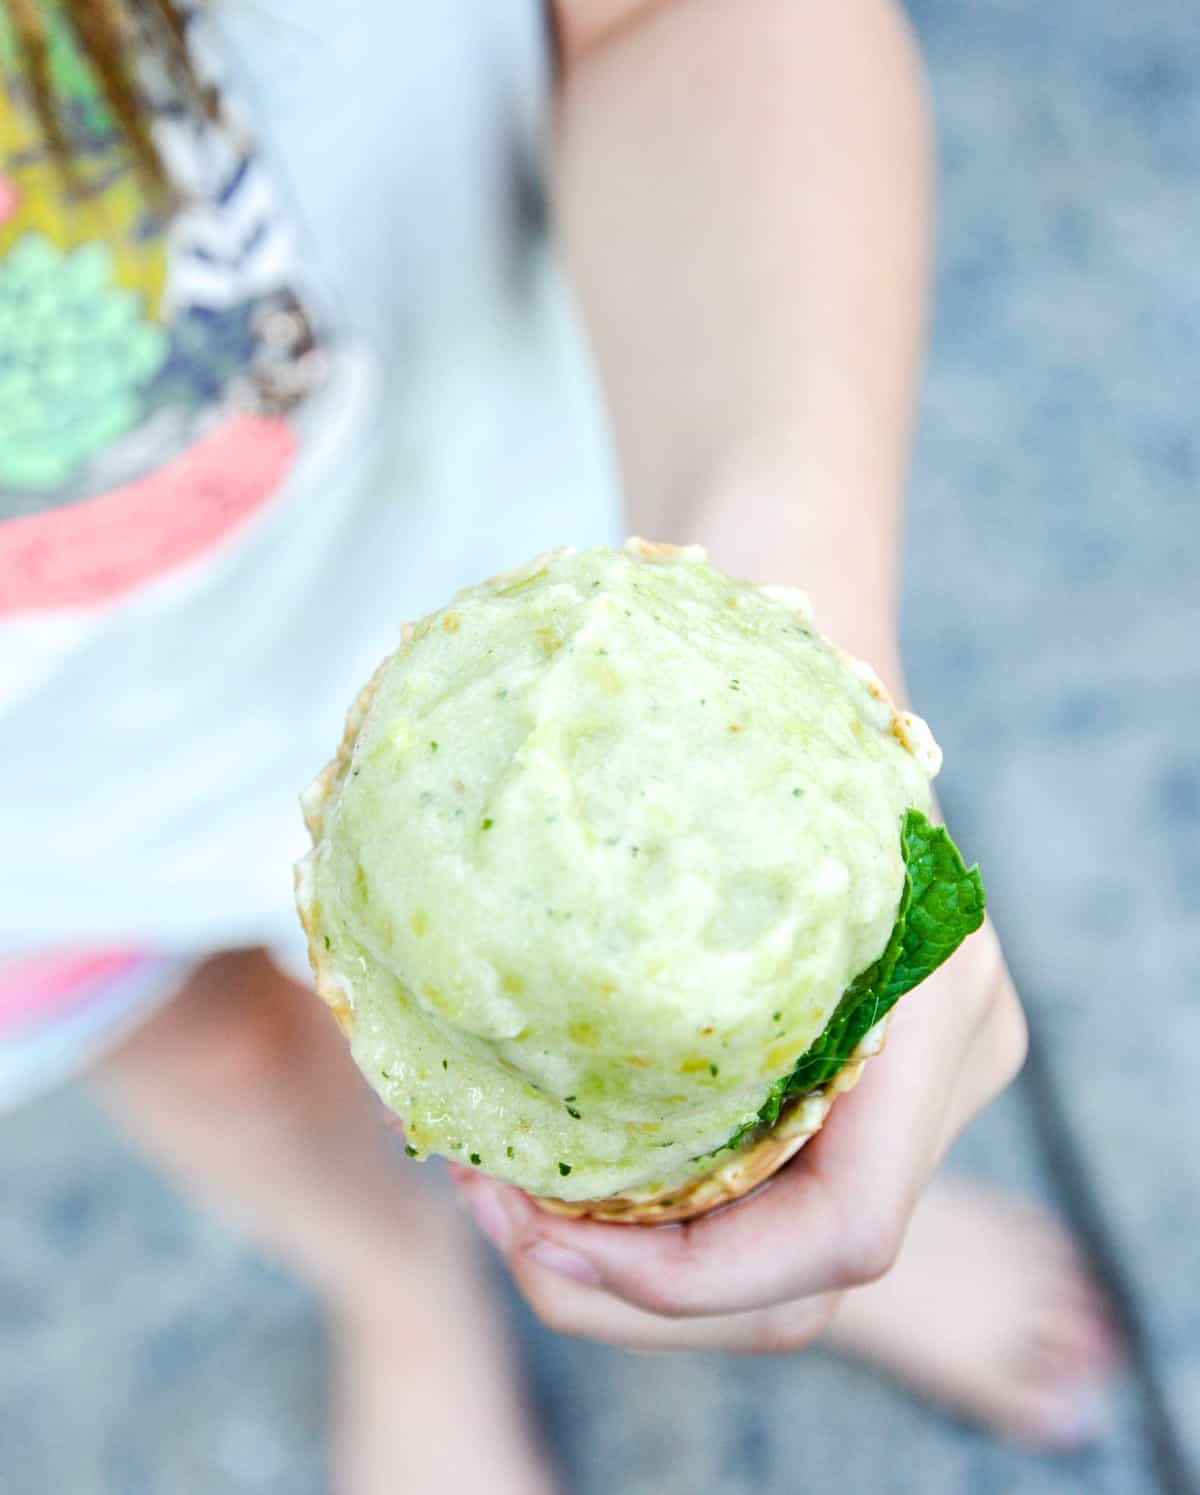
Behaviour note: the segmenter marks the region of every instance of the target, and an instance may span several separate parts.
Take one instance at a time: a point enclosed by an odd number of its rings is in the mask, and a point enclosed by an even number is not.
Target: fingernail
[[[507,1210],[497,1195],[484,1185],[463,1191],[463,1195],[479,1230],[497,1250],[504,1254],[512,1240],[512,1223]]]
[[[539,1241],[528,1249],[529,1258],[548,1270],[588,1285],[597,1285],[600,1281],[600,1274],[591,1262],[577,1253],[548,1241]]]

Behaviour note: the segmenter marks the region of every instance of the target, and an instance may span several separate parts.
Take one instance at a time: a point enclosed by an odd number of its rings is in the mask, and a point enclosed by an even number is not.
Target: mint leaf
[[[878,959],[855,979],[847,989],[823,1032],[784,1080],[784,1098],[816,1088],[832,1079],[861,1039],[890,1008],[907,987],[891,992],[894,973],[903,957],[908,918],[913,898],[913,881],[907,868],[894,926],[885,949]]]
[[[901,844],[906,870],[894,927],[882,954],[849,985],[823,1032],[790,1072],[774,1083],[756,1116],[737,1130],[724,1147],[736,1147],[749,1133],[774,1125],[786,1100],[829,1083],[865,1035],[900,999],[948,958],[983,921],[985,895],[978,867],[967,868],[946,829],[934,826],[917,810],[906,811],[901,828]]]
[[[899,997],[916,986],[952,955],[968,934],[982,926],[986,896],[977,866],[967,869],[957,848],[945,828],[932,826],[918,811],[907,811],[902,825],[902,844],[911,894],[899,957],[885,984],[882,1012],[888,1010]]]

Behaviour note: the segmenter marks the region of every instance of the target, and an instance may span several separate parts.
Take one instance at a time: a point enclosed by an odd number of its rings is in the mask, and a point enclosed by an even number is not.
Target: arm
[[[820,626],[886,672],[893,664],[899,517],[924,311],[929,185],[928,134],[918,61],[899,10],[884,0],[692,0],[656,5],[563,2],[559,9],[564,74],[555,164],[555,202],[567,259],[597,358],[635,531],[655,538],[706,543],[717,565],[757,579],[798,582],[812,594]]]
[[[555,195],[569,265],[597,354],[634,526],[654,538],[707,543],[718,565],[764,579],[800,582],[813,596],[819,624],[900,684],[895,619],[900,510],[923,311],[928,163],[918,66],[897,9],[883,0],[559,0],[563,78]],[[894,1014],[887,1051],[794,1162],[757,1196],[688,1224],[649,1231],[546,1217],[516,1191],[471,1171],[458,1182],[538,1313],[557,1329],[642,1347],[792,1349],[808,1342],[826,1326],[840,1290],[873,1279],[892,1264],[918,1196],[955,1136],[1016,1072],[1024,1052],[1024,1021],[990,929],[908,996]]]

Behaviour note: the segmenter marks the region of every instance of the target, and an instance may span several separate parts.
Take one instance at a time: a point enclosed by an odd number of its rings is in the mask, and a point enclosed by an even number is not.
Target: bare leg
[[[828,1336],[834,1346],[876,1365],[916,1391],[1015,1440],[1040,1447],[1068,1447],[1094,1440],[1103,1431],[1107,1386],[1122,1356],[1105,1301],[1069,1233],[1033,1207],[966,1182],[947,1179],[935,1184],[919,1206],[897,1265],[880,1281],[845,1295]]]
[[[95,1075],[98,1091],[141,1150],[274,1253],[321,1295],[331,1319],[336,1369],[334,1449],[340,1495],[388,1495],[403,1489],[547,1495],[556,1487],[528,1422],[499,1319],[458,1215],[388,1143],[377,1104],[352,1064],[340,1036],[311,993],[281,974],[263,952],[226,953],[203,964],[176,999],[104,1061]],[[470,1436],[462,1436],[468,1407]]]

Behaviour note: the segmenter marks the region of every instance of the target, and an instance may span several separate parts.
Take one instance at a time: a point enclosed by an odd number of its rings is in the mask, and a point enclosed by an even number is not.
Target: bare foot
[[[414,1260],[410,1240],[397,1256],[397,1275],[370,1292],[363,1283],[330,1317],[333,1358],[333,1462],[335,1495],[479,1495],[558,1495],[561,1489],[524,1401],[521,1371],[509,1348],[502,1317],[467,1243],[453,1236]]]
[[[846,1294],[828,1337],[833,1347],[874,1364],[914,1390],[1006,1437],[1041,1448],[1071,1448],[1094,1441],[1105,1429],[1107,1392],[1123,1355],[1105,1298],[1068,1231],[1032,1206],[956,1179],[936,1182],[918,1208],[897,1264],[881,1281]]]

